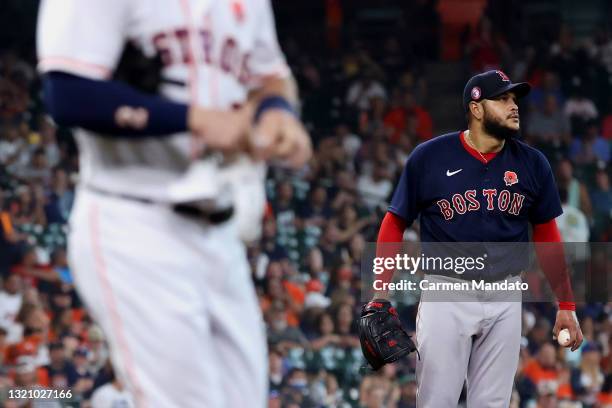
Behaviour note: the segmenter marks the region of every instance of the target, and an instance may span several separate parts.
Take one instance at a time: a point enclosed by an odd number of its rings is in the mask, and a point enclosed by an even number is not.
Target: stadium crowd
[[[380,221],[406,158],[417,144],[434,137],[434,123],[427,107],[436,103],[436,95],[429,92],[422,67],[435,56],[406,50],[398,38],[390,37],[382,45],[357,42],[331,57],[303,56],[292,40],[282,43],[300,85],[302,117],[313,135],[316,151],[313,160],[298,173],[271,168],[267,182],[269,200],[261,241],[249,246],[248,255],[267,328],[269,347],[270,407],[405,408],[416,407],[415,355],[375,373],[365,370],[354,323],[361,307],[360,264],[367,242],[375,242]],[[121,384],[114,379],[102,330],[93,322],[75,292],[65,250],[67,225],[78,175],[78,163],[69,129],[58,129],[44,112],[34,62],[9,51],[0,56],[0,266],[2,281],[0,296],[0,400],[11,387],[69,388],[84,407],[95,398],[127,398]],[[612,233],[612,191],[610,185],[610,153],[612,131],[612,34],[603,32],[586,42],[574,41],[570,31],[563,27],[552,45],[526,44],[519,53],[511,50],[485,17],[466,41],[464,60],[472,73],[493,67],[505,69],[514,81],[527,80],[535,88],[522,106],[522,139],[544,151],[555,171],[565,214],[558,220],[565,242],[608,242]],[[523,339],[512,407],[612,407],[612,302],[579,303],[577,311],[586,340],[578,351],[568,352],[550,339],[556,307],[548,303],[525,303],[523,318]],[[397,305],[406,328],[415,331],[416,303],[410,300]],[[418,240],[418,224],[406,231],[405,240]]]

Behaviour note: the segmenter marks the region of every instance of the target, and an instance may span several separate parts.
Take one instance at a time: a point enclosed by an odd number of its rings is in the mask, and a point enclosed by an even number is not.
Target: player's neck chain
[[[480,156],[485,164],[489,163],[488,162],[488,161],[485,157],[478,149],[473,142],[469,134],[469,132],[465,132],[464,135],[465,136],[468,143]]]

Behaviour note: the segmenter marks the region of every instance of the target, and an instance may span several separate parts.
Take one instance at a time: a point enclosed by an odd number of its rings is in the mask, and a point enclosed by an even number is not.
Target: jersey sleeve
[[[408,228],[418,216],[420,205],[420,182],[421,176],[419,173],[415,151],[409,157],[407,161],[395,190],[388,210],[394,214],[400,217],[406,222]]]
[[[270,0],[262,0],[262,6],[260,10],[258,28],[255,41],[254,46],[249,58],[249,67],[252,75],[251,86],[255,87],[259,84],[262,78],[271,76],[283,78],[290,76],[290,70],[287,64],[283,53],[278,42],[273,11]]]
[[[557,187],[554,178],[551,167],[547,160],[539,151],[537,159],[539,169],[538,180],[540,184],[538,193],[533,205],[529,211],[529,219],[532,224],[540,224],[545,223],[557,217],[563,213]]]
[[[125,41],[129,18],[129,8],[130,0],[42,0],[38,16],[37,37],[38,68],[40,72],[60,71],[92,79],[106,79],[110,77],[120,56]]]

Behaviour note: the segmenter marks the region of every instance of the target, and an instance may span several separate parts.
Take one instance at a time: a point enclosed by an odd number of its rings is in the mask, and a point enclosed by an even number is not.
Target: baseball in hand
[[[569,330],[566,328],[559,331],[557,338],[558,344],[564,347],[568,346],[570,342],[570,334]]]

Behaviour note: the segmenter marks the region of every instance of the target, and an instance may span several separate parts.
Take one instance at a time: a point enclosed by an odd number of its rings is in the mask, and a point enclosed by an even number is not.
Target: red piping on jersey
[[[542,224],[535,224],[533,227],[533,241],[536,243],[535,248],[540,267],[545,275],[559,303],[559,309],[575,311],[576,307],[574,302],[574,298],[567,267],[561,235],[556,223],[555,219]]]
[[[40,69],[48,70],[46,69],[53,70],[55,65],[74,67],[78,71],[82,70],[95,71],[105,78],[109,78],[111,74],[111,69],[105,66],[98,64],[91,63],[72,58],[57,56],[43,57],[39,62]]]
[[[182,12],[187,26],[188,32],[187,40],[189,57],[191,63],[188,68],[189,76],[188,84],[190,95],[190,105],[198,105],[198,70],[194,53],[191,39],[197,32],[193,26],[191,19],[191,10],[189,4],[189,0],[180,0]],[[201,145],[195,137],[191,137],[190,144],[190,151],[191,159],[195,160],[201,151]]]
[[[94,269],[99,279],[103,295],[103,300],[109,313],[111,326],[117,337],[118,342],[117,347],[119,353],[125,364],[126,374],[134,390],[134,397],[137,406],[146,406],[144,393],[141,385],[137,378],[135,366],[128,344],[123,327],[123,323],[114,297],[110,280],[108,274],[99,238],[100,237],[99,226],[99,211],[97,205],[91,204],[89,214],[89,229],[93,255],[94,259]]]
[[[475,149],[469,145],[465,139],[465,135],[463,131],[459,135],[462,144],[466,151],[475,158],[485,164],[492,160],[497,154],[497,152],[487,153],[480,153]],[[483,158],[484,155],[484,160]]]

